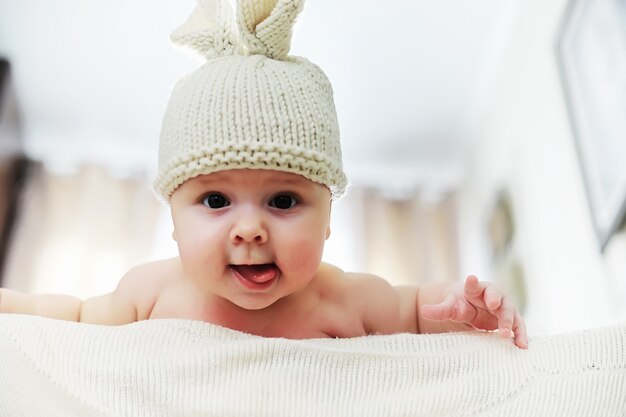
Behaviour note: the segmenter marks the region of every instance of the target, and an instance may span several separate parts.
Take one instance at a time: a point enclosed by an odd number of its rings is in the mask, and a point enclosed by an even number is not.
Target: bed
[[[339,339],[292,340],[254,336],[202,322],[182,320],[149,320],[122,326],[104,326],[74,323],[33,316],[0,314],[0,416],[82,416],[377,416],[626,416],[626,322],[584,331],[531,338],[529,349],[525,351],[491,333],[460,333],[440,335],[420,335],[406,334]]]

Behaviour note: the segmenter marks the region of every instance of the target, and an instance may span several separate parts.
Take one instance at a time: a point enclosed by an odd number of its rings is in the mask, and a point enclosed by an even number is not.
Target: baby
[[[493,285],[469,276],[464,283],[439,283],[413,287],[394,287],[375,275],[345,272],[321,261],[325,240],[329,237],[331,205],[344,192],[347,181],[342,169],[339,133],[331,85],[322,71],[304,58],[288,56],[292,27],[302,7],[302,0],[239,0],[236,23],[228,0],[201,0],[188,21],[171,36],[174,41],[195,48],[208,62],[176,84],[165,114],[160,139],[159,170],[154,189],[170,207],[179,256],[134,267],[122,278],[114,292],[84,301],[65,295],[29,295],[5,289],[0,290],[0,312],[31,314],[81,322],[116,325],[157,318],[175,318],[200,320],[261,336],[294,338],[353,337],[372,334],[429,333],[472,330],[498,330],[503,337],[511,337],[517,347],[526,348],[528,341],[524,322],[509,298]]]

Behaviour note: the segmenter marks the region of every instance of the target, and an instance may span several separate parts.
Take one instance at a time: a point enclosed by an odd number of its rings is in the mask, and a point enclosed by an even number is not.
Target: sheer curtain
[[[4,286],[29,292],[59,292],[85,297],[101,294],[112,290],[125,272],[133,265],[149,259],[152,249],[156,223],[162,208],[160,203],[155,199],[145,178],[126,178],[116,177],[103,168],[92,166],[85,166],[75,173],[67,175],[49,172],[44,166],[36,164],[31,169],[20,205],[18,216],[4,272]]]
[[[126,271],[134,265],[153,259],[176,256],[176,246],[172,238],[172,226],[168,209],[157,201],[144,177],[118,177],[97,166],[84,166],[80,171],[70,175],[50,172],[42,165],[34,165],[28,177],[4,271],[3,286],[29,292],[60,292],[85,298],[111,291]],[[348,194],[333,205],[330,238],[326,246],[323,259],[346,270],[374,273],[397,285],[405,284],[418,285],[427,281],[459,279],[454,195],[444,196],[436,201],[428,201],[417,195],[399,200],[387,197],[376,190],[354,187],[349,190]]]
[[[383,277],[395,285],[419,285],[426,282],[459,279],[457,232],[456,227],[456,207],[454,194],[444,195],[435,200],[420,197],[419,193],[399,199],[386,197],[375,190],[367,190],[362,193],[362,201],[365,237],[365,270]]]
[[[331,220],[331,235],[326,245],[323,259],[348,271],[368,272],[381,276],[394,285],[418,285],[429,281],[452,280],[459,279],[458,243],[456,221],[456,201],[454,193],[442,194],[436,199],[423,197],[417,192],[411,195],[405,195],[401,198],[391,197],[385,192],[365,187],[351,187],[345,196],[333,204]]]

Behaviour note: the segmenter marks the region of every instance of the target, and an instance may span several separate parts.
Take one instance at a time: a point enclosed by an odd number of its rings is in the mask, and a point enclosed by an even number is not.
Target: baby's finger
[[[519,312],[516,311],[514,317],[514,321],[512,329],[513,329],[515,340],[515,345],[522,349],[528,349],[528,339],[526,327],[525,323]]]
[[[454,312],[454,305],[456,298],[453,294],[449,294],[443,302],[436,304],[423,305],[421,308],[421,313],[424,318],[430,320],[435,320],[439,321],[450,320]]]
[[[464,300],[457,300],[457,301],[453,307],[451,314],[451,320],[463,323],[472,324],[476,318],[478,314],[478,309],[470,303]]]
[[[482,297],[484,289],[480,284],[478,278],[474,275],[469,275],[466,279],[464,290],[465,294],[468,299],[478,298]]]
[[[516,311],[514,307],[508,298],[502,298],[501,304],[498,313],[498,326],[501,337],[506,338],[511,337],[514,319]]]
[[[494,311],[500,308],[502,304],[503,296],[501,292],[494,286],[490,286],[485,289],[484,294],[484,301],[486,306],[490,311]]]
[[[487,305],[485,297],[486,297],[486,291],[493,287],[494,288],[491,284],[480,282],[476,276],[471,275],[467,277],[464,289],[464,294],[466,299],[475,306],[482,309],[486,309],[491,310]]]

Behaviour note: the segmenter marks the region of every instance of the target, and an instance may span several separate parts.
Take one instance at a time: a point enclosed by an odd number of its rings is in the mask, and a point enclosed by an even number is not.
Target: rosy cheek
[[[194,226],[190,227],[188,226],[177,230],[179,254],[183,262],[190,263],[202,263],[208,258],[219,254],[219,247],[220,240],[217,238],[218,234],[216,228],[201,226],[203,227]]]
[[[182,263],[185,269],[188,273],[194,271],[198,268],[198,264],[202,263],[199,255],[197,247],[194,247],[188,244],[184,245],[179,244],[179,255]]]
[[[287,262],[291,268],[296,269],[300,272],[311,274],[316,272],[321,258],[323,245],[317,244],[316,242],[306,241],[301,241],[299,242],[292,242],[289,246],[289,253]]]

